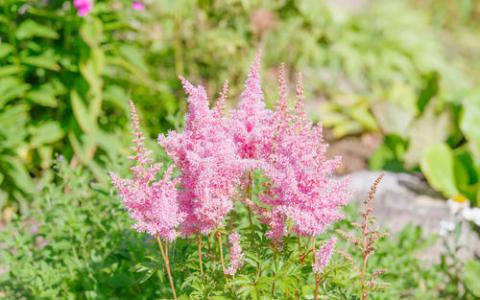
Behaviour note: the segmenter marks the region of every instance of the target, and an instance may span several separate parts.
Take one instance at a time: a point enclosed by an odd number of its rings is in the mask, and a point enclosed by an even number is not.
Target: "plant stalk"
[[[220,257],[222,268],[223,273],[225,273],[225,266],[223,253],[222,240],[221,236],[221,232],[217,232],[217,234],[216,234],[219,246],[220,253]]]
[[[198,257],[200,269],[200,272],[203,276],[204,272],[203,270],[202,253],[202,242],[201,237],[199,234],[197,239],[198,245]]]
[[[315,275],[315,280],[316,284],[314,294],[314,300],[318,300],[318,292],[320,281],[320,276],[317,272]]]
[[[168,254],[168,244],[169,243],[165,242],[165,248],[164,250],[163,244],[160,238],[157,235],[156,239],[160,249],[161,254],[165,264],[172,292],[174,300],[177,300],[176,291],[174,285],[173,278],[171,274],[169,259]]]

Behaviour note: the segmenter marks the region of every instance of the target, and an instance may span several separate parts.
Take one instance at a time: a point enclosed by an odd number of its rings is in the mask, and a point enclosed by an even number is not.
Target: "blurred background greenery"
[[[185,110],[185,98],[177,78],[181,75],[205,84],[211,95],[215,95],[226,78],[230,82],[232,100],[238,96],[248,67],[257,48],[262,48],[264,55],[264,81],[268,102],[274,102],[277,93],[275,69],[282,61],[287,64],[291,78],[296,71],[304,73],[309,114],[326,127],[328,139],[333,145],[349,138],[362,140],[348,147],[360,153],[367,143],[371,150],[364,159],[369,168],[422,173],[431,185],[445,196],[469,200],[475,205],[480,204],[480,88],[477,84],[480,73],[480,2],[473,0],[400,0],[396,1],[350,0],[335,1],[293,0],[268,1],[250,0],[144,1],[146,11],[133,11],[129,0],[96,0],[93,12],[84,18],[78,17],[71,1],[2,0],[0,6],[0,205],[3,221],[8,221],[12,215],[27,211],[36,195],[47,185],[56,180],[51,164],[59,155],[73,167],[82,166],[90,170],[98,181],[106,180],[105,163],[128,154],[127,101],[132,98],[142,112],[145,129],[153,139],[160,132],[182,126],[181,118]]]

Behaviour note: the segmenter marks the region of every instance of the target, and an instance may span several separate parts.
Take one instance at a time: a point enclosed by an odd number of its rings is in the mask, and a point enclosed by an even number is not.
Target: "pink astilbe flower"
[[[302,236],[316,236],[323,232],[327,226],[341,218],[340,208],[347,203],[348,193],[346,193],[347,180],[336,181],[332,179],[333,172],[341,164],[339,156],[330,161],[326,157],[327,145],[323,142],[322,131],[319,125],[315,126],[308,120],[302,110],[303,91],[300,81],[297,86],[297,94],[296,115],[288,116],[285,95],[281,95],[281,101],[285,103],[279,103],[275,118],[276,134],[272,153],[266,158],[268,165],[265,171],[267,177],[271,178],[272,184],[271,191],[261,199],[272,208],[272,215],[282,215],[287,219],[293,220],[294,224],[293,231]],[[271,232],[285,232],[280,228],[272,228]],[[274,222],[275,226],[285,226],[280,222]],[[281,86],[282,91],[286,88]],[[280,82],[284,82],[283,78]]]
[[[145,5],[140,1],[133,1],[132,4],[132,9],[140,11],[144,11],[145,9]]]
[[[130,102],[132,125],[134,135],[135,148],[134,146],[135,155],[129,158],[137,163],[131,169],[133,179],[124,179],[119,177],[113,173],[110,174],[114,185],[123,201],[123,204],[128,211],[130,215],[135,221],[134,228],[140,232],[146,232],[153,236],[158,236],[164,240],[171,241],[177,237],[176,229],[182,221],[184,216],[179,210],[176,202],[177,196],[177,179],[171,179],[172,170],[172,166],[165,172],[162,179],[156,181],[155,178],[161,168],[161,164],[153,164],[150,157],[151,152],[144,147],[144,137],[140,130],[139,121],[135,106]]]
[[[230,265],[229,267],[225,269],[224,273],[231,276],[235,275],[237,271],[243,264],[244,255],[240,244],[240,235],[235,232],[229,235],[229,242],[231,246],[229,251],[230,255]]]
[[[81,17],[88,15],[91,11],[93,7],[93,0],[74,0],[73,2],[75,7],[77,10],[78,16],[82,16]]]
[[[196,87],[184,79],[182,79],[183,86],[188,95],[189,105],[184,133],[169,132],[168,137],[160,135],[158,140],[181,172],[181,187],[178,198],[181,211],[186,214],[186,218],[181,227],[182,233],[186,235],[197,233],[207,234],[222,223],[226,215],[233,208],[232,197],[246,166],[237,156],[229,128],[229,120],[220,115],[219,109],[209,110],[207,95],[203,87]]]
[[[322,272],[324,268],[328,265],[332,256],[335,247],[336,241],[336,237],[333,237],[327,241],[325,245],[315,252],[315,260],[313,266],[313,271],[318,274]]]
[[[246,81],[244,90],[241,95],[240,99],[239,108],[233,114],[233,134],[234,140],[238,153],[242,158],[259,159],[266,157],[271,150],[274,132],[273,119],[274,113],[265,107],[264,97],[260,81],[260,53],[258,53],[251,67]]]

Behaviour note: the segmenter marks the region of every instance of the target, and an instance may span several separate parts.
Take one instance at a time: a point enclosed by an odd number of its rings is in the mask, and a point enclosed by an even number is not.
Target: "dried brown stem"
[[[372,206],[378,186],[384,176],[383,172],[374,182],[369,192],[367,199],[363,202],[364,206],[364,210],[362,213],[362,246],[362,262],[360,275],[361,287],[361,299],[364,300],[368,297],[367,285],[365,281],[366,269],[369,256],[376,250],[373,246],[374,243],[380,236],[375,229],[372,230],[369,225],[371,225],[373,221],[370,215],[373,210]]]

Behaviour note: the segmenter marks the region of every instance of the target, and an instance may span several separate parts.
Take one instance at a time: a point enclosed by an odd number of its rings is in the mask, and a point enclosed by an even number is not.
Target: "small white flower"
[[[468,200],[464,201],[458,201],[453,199],[449,199],[447,202],[447,206],[449,207],[451,213],[454,215],[461,212],[462,211],[469,208],[470,206]]]
[[[439,224],[439,228],[438,232],[440,236],[446,236],[455,229],[455,223],[451,221],[442,220]]]
[[[470,221],[474,223],[478,226],[480,226],[480,208],[468,208],[463,210],[462,215],[464,219]]]

